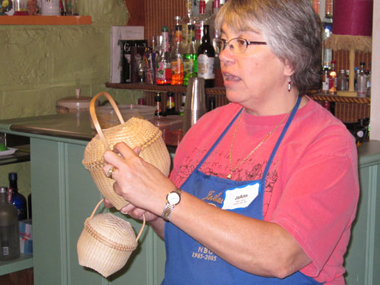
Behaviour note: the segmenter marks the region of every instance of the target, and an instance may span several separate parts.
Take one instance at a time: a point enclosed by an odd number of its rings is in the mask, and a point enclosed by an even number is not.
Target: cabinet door
[[[378,191],[380,184],[380,161],[360,165],[360,197],[357,216],[352,229],[352,235],[345,259],[345,266],[347,271],[346,276],[346,283],[350,285],[365,285],[380,284],[380,260],[378,257],[380,253],[380,214],[378,205],[380,205],[380,195]]]
[[[31,178],[33,201],[34,268],[35,285],[54,284],[89,284],[93,285],[100,284],[142,284],[157,285],[162,281],[164,273],[165,254],[164,243],[155,234],[152,229],[147,226],[139,242],[139,246],[134,252],[123,269],[105,280],[101,275],[89,269],[84,268],[78,264],[76,245],[83,228],[84,222],[91,214],[96,204],[102,197],[96,187],[88,171],[82,166],[82,162],[85,145],[80,144],[33,138],[31,142]],[[137,233],[140,229],[142,223],[129,219],[129,220]]]

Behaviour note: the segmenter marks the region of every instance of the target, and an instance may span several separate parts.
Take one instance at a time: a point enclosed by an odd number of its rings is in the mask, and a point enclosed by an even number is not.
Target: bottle
[[[154,97],[156,108],[155,112],[155,116],[159,116],[157,117],[163,116],[163,114],[161,104],[161,95],[160,93],[156,93],[155,97]]]
[[[331,61],[331,67],[329,73],[329,93],[332,94],[336,94],[337,90],[336,85],[337,87],[337,74],[335,70],[335,61]]]
[[[176,111],[176,107],[175,103],[174,94],[173,92],[168,92],[167,94],[167,98],[165,114],[164,114],[165,116],[174,115],[178,115],[180,114]]]
[[[181,104],[179,115],[181,116],[185,115],[184,114],[186,99],[186,93],[182,93],[181,99],[182,97]]]
[[[215,97],[209,97],[209,106],[208,111],[211,111],[215,109],[216,108],[215,103]]]
[[[172,73],[171,78],[171,85],[183,85],[184,72],[183,57],[181,48],[182,36],[182,31],[181,18],[178,16],[175,17],[176,22],[175,29],[175,34],[172,40],[172,45],[171,49],[170,61]]]
[[[358,88],[357,92],[357,96],[360,97],[366,97],[367,95],[367,76],[364,69],[365,64],[364,62],[360,62],[360,67],[361,65],[360,71],[357,77],[357,88]]]
[[[193,0],[185,0],[186,2],[186,14],[183,18],[182,23],[182,50],[186,51],[188,48],[188,46],[191,42],[191,38],[189,38],[190,32],[189,34],[189,29],[188,31],[190,25],[194,25],[195,22],[192,11],[193,4]]]
[[[343,91],[347,90],[347,84],[346,73],[344,69],[341,69],[337,78],[337,90],[339,91]]]
[[[333,27],[333,0],[326,0],[325,5],[325,16],[323,20],[323,29],[322,38],[323,42],[328,38],[329,38],[332,33]],[[327,48],[323,47],[322,57],[324,68],[326,67],[330,67],[329,65],[332,60],[332,50]]]
[[[171,84],[171,68],[169,58],[170,54],[169,53],[169,36],[168,27],[163,25],[162,30],[162,41],[159,53],[156,60],[156,84],[160,85]]]
[[[19,227],[18,212],[16,207],[8,202],[8,187],[0,187],[0,247],[1,245],[0,254],[0,261],[7,261],[15,259],[20,256]]]
[[[322,78],[322,93],[324,94],[328,94],[329,92],[329,74],[327,66],[325,69],[324,67],[324,70]]]
[[[188,81],[190,77],[196,77],[197,75],[197,68],[198,70],[197,63],[197,52],[195,48],[194,26],[195,25],[189,25],[188,30],[189,34],[188,36],[191,40],[183,57],[184,57],[184,76],[183,85],[186,86],[188,85]]]
[[[200,0],[199,3],[199,13],[197,17],[195,17],[195,39],[196,51],[200,45],[201,45],[203,36],[204,36],[204,26],[207,25],[208,25],[208,18],[206,14],[206,4],[204,0]]]
[[[208,88],[214,87],[215,83],[214,63],[215,59],[215,51],[213,47],[210,42],[209,33],[209,26],[205,24],[204,29],[204,35],[202,39],[202,44],[199,46],[197,54],[198,55],[197,59],[198,63],[198,77],[205,78],[205,87]]]
[[[212,14],[209,19],[208,22],[209,22],[210,36],[211,41],[213,42],[215,38],[219,38],[219,35],[215,29],[215,20],[216,16],[220,9],[220,0],[214,0],[212,4]],[[213,43],[214,48],[215,50],[215,46]]]
[[[19,220],[23,220],[27,219],[27,204],[26,199],[22,194],[18,192],[17,179],[17,173],[13,172],[9,173],[9,189],[12,189],[12,196],[11,200],[13,205],[17,208]]]

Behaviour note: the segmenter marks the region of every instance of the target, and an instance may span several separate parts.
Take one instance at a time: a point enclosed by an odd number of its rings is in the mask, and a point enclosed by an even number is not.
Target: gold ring
[[[116,169],[115,167],[112,167],[107,171],[106,176],[106,177],[112,179],[112,176]]]

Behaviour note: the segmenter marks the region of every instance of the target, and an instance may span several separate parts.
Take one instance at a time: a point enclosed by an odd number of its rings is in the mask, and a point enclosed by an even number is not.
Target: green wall
[[[56,114],[55,106],[57,99],[75,95],[75,89],[80,87],[82,96],[93,96],[101,91],[107,91],[121,104],[135,104],[138,98],[142,96],[141,92],[124,90],[108,89],[103,84],[109,80],[109,65],[110,27],[114,25],[125,25],[128,18],[128,13],[122,0],[99,0],[93,1],[81,0],[79,10],[80,15],[88,15],[92,17],[92,25],[53,26],[0,25],[0,119],[6,119]],[[8,172],[13,171],[18,172],[20,192],[26,195],[30,192],[30,164],[28,162],[0,167],[0,185],[8,186]]]

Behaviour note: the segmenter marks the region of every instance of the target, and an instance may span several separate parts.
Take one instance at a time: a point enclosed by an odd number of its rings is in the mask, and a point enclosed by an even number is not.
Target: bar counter
[[[76,243],[83,228],[84,221],[89,217],[97,202],[102,198],[89,173],[82,165],[83,154],[86,145],[96,133],[91,127],[89,115],[85,113],[78,118],[75,114],[43,116],[32,118],[23,118],[0,121],[0,132],[29,137],[31,148],[31,182],[33,197],[33,226],[34,248],[33,265],[36,285],[51,284],[90,284],[94,285],[109,284],[142,284],[153,285],[160,284],[164,275],[165,255],[164,242],[156,236],[149,226],[145,229],[138,248],[132,255],[125,267],[106,281],[99,274],[78,265],[76,253]],[[380,284],[380,236],[380,192],[380,141],[371,141],[359,146],[359,169],[361,193],[356,221],[353,226],[352,237],[345,259],[346,273],[346,283],[361,285]],[[129,220],[136,232],[141,228],[140,222],[124,217]]]

